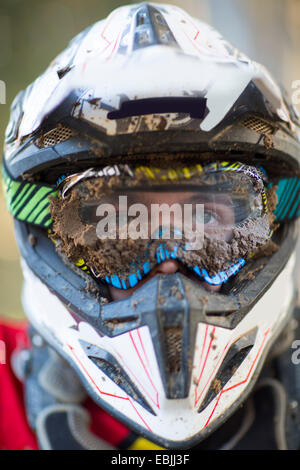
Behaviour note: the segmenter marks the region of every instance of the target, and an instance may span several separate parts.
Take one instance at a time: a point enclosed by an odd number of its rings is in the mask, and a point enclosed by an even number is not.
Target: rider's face
[[[232,227],[234,224],[234,211],[232,207],[231,200],[225,195],[212,196],[203,192],[200,196],[194,192],[176,192],[172,193],[156,192],[150,192],[143,192],[139,194],[135,193],[133,200],[132,195],[128,194],[128,204],[133,203],[144,204],[150,210],[152,204],[166,204],[170,207],[174,204],[179,204],[183,207],[186,204],[193,204],[196,200],[198,204],[203,204],[203,218],[204,232],[211,237],[229,241],[232,234]],[[218,292],[222,286],[213,286],[205,282],[202,282],[181,264],[176,260],[166,260],[153,268],[143,280],[138,283],[135,287],[125,290],[118,289],[112,286],[109,287],[111,296],[113,300],[119,300],[131,296],[134,291],[157,274],[172,274],[178,272],[182,273],[198,282],[209,291],[214,292]],[[160,226],[162,222],[160,213],[158,220],[154,220],[154,228],[151,224],[151,230],[156,229]],[[177,222],[183,222],[176,220],[176,214],[172,214],[171,222],[175,227]]]

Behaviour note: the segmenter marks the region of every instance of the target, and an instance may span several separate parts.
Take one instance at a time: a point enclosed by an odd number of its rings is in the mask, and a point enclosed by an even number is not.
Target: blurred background
[[[8,121],[10,104],[18,91],[25,88],[39,75],[43,72],[53,58],[66,47],[72,37],[89,25],[105,17],[116,7],[137,2],[108,0],[13,0],[0,0],[0,80],[6,83],[6,104],[0,104],[0,146],[2,150],[4,133]],[[183,8],[190,14],[210,23],[230,41],[253,59],[266,65],[277,79],[281,81],[289,94],[293,94],[292,82],[300,79],[300,0],[203,0],[165,1],[161,3],[171,3]],[[0,202],[1,228],[0,233],[0,317],[22,318],[23,314],[20,299],[22,279],[19,263],[19,257],[13,234],[12,222],[6,211],[1,191]]]

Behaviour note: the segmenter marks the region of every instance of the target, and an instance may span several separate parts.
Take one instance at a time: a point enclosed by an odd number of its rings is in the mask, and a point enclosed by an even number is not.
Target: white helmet
[[[77,36],[40,77],[15,99],[6,136],[4,164],[7,204],[15,219],[15,227],[25,279],[23,298],[24,309],[32,326],[57,353],[63,357],[76,372],[92,398],[112,415],[142,436],[166,448],[190,448],[213,432],[242,404],[252,389],[270,348],[291,317],[295,298],[293,272],[297,234],[295,219],[299,216],[299,129],[296,115],[267,71],[233,47],[213,29],[175,6],[143,3],[119,8]],[[166,276],[159,274],[140,284],[154,265],[172,257],[188,266],[189,259],[169,255],[166,246],[149,268],[131,273],[124,252],[117,258],[128,278],[123,277],[121,268],[112,273],[114,258],[109,270],[105,260],[95,265],[82,240],[73,238],[79,257],[74,263],[74,250],[69,257],[67,244],[73,236],[70,231],[63,237],[54,218],[67,201],[61,189],[72,191],[80,182],[115,175],[134,168],[142,162],[145,173],[153,167],[153,158],[170,169],[183,161],[182,174],[196,161],[204,172],[222,171],[245,178],[256,188],[259,180],[262,206],[257,222],[235,252],[231,244],[230,259],[210,274],[204,256],[193,269],[207,284],[222,284],[221,290],[213,292],[188,275],[178,272]],[[125,290],[134,287],[132,295],[121,300],[111,300],[109,286]],[[257,242],[256,232],[265,220],[269,222],[267,233]],[[277,249],[262,253],[260,249],[271,245]]]

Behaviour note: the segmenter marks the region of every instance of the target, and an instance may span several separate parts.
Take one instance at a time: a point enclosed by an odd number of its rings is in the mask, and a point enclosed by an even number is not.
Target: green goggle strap
[[[23,222],[31,223],[42,228],[48,228],[51,226],[52,222],[50,210],[50,197],[58,197],[59,192],[51,186],[42,184],[15,180],[10,177],[3,164],[2,169],[4,188],[4,192],[7,209],[15,218]]]

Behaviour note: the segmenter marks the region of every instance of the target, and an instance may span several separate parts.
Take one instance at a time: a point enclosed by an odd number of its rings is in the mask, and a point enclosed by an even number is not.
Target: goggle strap
[[[8,210],[16,219],[44,228],[49,228],[52,224],[52,220],[50,210],[50,204],[49,197],[58,197],[58,191],[51,186],[41,184],[15,180],[9,176],[4,164],[2,168],[6,206]]]
[[[283,222],[292,220],[300,216],[300,177],[294,177],[292,178],[287,178],[280,180],[276,183],[277,187],[276,193],[278,201],[278,203],[274,212],[276,222]],[[272,184],[268,186],[270,188],[275,184]]]

